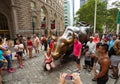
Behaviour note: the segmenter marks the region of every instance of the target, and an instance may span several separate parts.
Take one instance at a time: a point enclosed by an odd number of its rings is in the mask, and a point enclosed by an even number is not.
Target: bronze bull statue
[[[81,28],[77,27],[67,27],[65,31],[62,36],[58,37],[58,38],[54,36],[52,37],[55,41],[54,48],[51,54],[52,54],[52,55],[54,59],[65,58],[66,59],[73,51],[74,36],[77,35],[79,36],[79,41],[80,39],[81,43],[84,43],[87,39],[88,34],[87,29],[88,31],[89,27],[79,27]]]

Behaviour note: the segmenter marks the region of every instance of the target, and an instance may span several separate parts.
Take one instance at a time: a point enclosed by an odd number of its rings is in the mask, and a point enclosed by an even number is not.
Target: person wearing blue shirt
[[[113,35],[111,41],[110,39],[108,46],[109,44],[109,49],[110,51],[111,47],[113,47],[114,43],[117,38],[117,36],[115,35]]]
[[[1,37],[0,40],[0,84],[2,84],[2,77],[1,76],[2,72],[2,68],[5,62],[6,64],[7,62],[7,61],[3,56],[3,50],[9,50],[6,48],[2,47],[2,46],[3,41]]]

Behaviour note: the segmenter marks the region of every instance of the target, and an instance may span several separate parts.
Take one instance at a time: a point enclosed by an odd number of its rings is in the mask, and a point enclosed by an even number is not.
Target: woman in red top
[[[51,39],[50,44],[50,46],[49,46],[51,50],[52,51],[54,47],[54,41],[55,40]]]
[[[100,42],[100,39],[98,34],[97,33],[94,35],[93,42],[98,43]]]
[[[27,45],[29,53],[29,58],[32,58],[32,54],[33,44],[30,37],[28,37],[27,40]]]
[[[50,68],[55,68],[55,65],[53,61],[54,61],[52,56],[51,55],[51,50],[52,49],[48,48],[45,55],[45,68],[49,71],[52,69]]]

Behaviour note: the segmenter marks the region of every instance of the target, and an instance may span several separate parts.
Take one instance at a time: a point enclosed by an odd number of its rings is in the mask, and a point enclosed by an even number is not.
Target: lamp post
[[[96,31],[96,21],[97,9],[97,0],[95,0],[95,4],[94,17],[94,34]]]
[[[34,34],[35,22],[34,24],[33,16],[32,18],[32,22],[33,34]]]

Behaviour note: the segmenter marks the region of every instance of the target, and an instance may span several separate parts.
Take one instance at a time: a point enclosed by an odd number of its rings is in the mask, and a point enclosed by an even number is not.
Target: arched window
[[[0,13],[0,30],[8,30],[8,24],[6,16],[4,16],[4,15]]]
[[[31,0],[30,6],[31,4],[31,8],[32,10],[36,9],[36,3],[32,1]]]
[[[6,38],[10,38],[9,31],[8,22],[6,16],[4,14],[0,13],[0,37],[4,37],[5,35]]]
[[[42,7],[41,10],[41,28],[44,29],[46,28],[47,20],[47,11],[45,7]]]

